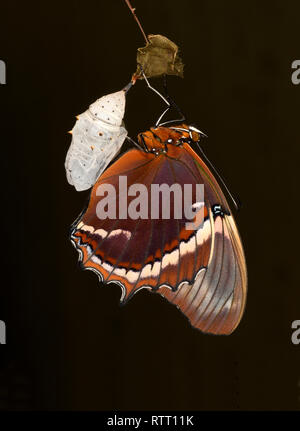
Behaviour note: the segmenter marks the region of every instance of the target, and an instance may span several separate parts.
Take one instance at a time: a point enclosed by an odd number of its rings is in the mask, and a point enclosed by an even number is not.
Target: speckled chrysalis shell
[[[93,186],[98,178],[119,151],[127,135],[123,120],[125,109],[125,101],[126,89],[114,93],[103,96],[91,105],[88,110],[77,116],[77,120],[74,127],[71,132],[72,136],[72,141],[66,156],[65,166],[68,183],[75,186],[77,191],[86,190]]]

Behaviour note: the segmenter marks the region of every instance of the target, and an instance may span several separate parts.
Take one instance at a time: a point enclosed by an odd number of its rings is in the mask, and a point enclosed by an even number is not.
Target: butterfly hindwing
[[[178,292],[173,292],[163,286],[158,292],[169,301],[177,306],[187,317],[192,325],[204,332],[208,332],[218,334],[230,334],[237,326],[244,310],[246,294],[246,283],[247,279],[243,253],[241,245],[232,216],[228,215],[213,217],[211,214],[212,238],[211,254],[207,267],[201,269],[193,283],[186,283],[178,288]]]

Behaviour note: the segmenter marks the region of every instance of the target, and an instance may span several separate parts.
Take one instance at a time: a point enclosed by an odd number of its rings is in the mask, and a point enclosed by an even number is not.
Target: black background
[[[299,259],[297,236],[299,213],[298,183],[300,87],[291,83],[291,63],[299,57],[299,24],[300,4],[298,0],[277,1],[133,0],[146,32],[164,34],[180,46],[185,64],[185,79],[170,77],[169,92],[186,114],[189,122],[195,123],[210,136],[205,143],[206,152],[244,204],[236,217],[245,248],[249,274],[249,291],[246,312],[238,329],[229,337],[203,335],[192,327],[178,310],[159,296],[142,291],[124,307],[119,307],[120,288],[116,286],[100,286],[95,275],[77,268],[77,254],[67,237],[69,227],[84,206],[89,192],[78,193],[65,181],[64,160],[71,138],[66,132],[73,127],[76,115],[87,109],[88,105],[102,95],[121,89],[129,80],[134,69],[136,48],[144,45],[143,39],[123,0],[72,1],[59,2],[5,2],[1,5],[0,56],[7,64],[7,84],[0,86],[1,114],[1,198],[2,204],[0,317],[7,325],[7,344],[0,347],[0,409],[53,409],[92,410],[129,409],[133,410],[188,409],[300,409],[300,386],[299,347],[291,343],[291,322],[300,318]],[[158,99],[139,81],[127,98],[126,125],[131,137],[152,125],[163,107]]]

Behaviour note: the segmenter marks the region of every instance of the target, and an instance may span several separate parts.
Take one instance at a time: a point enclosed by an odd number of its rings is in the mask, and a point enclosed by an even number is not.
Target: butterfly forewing
[[[247,278],[244,254],[238,232],[227,202],[215,178],[199,156],[185,143],[183,147],[168,146],[168,152],[157,155],[136,150],[131,150],[123,155],[99,178],[92,191],[88,209],[74,227],[71,236],[76,247],[80,252],[80,259],[84,267],[96,271],[104,283],[115,282],[122,287],[122,301],[126,300],[143,287],[157,292],[176,305],[187,317],[193,326],[204,332],[219,334],[229,334],[236,328],[242,315],[245,303]],[[163,219],[160,208],[158,220],[151,218],[151,184],[179,184],[184,191],[184,184],[204,184],[204,207],[202,223],[193,230],[187,229],[186,217]],[[119,217],[119,198],[123,193],[119,186],[120,176],[126,177],[127,188],[137,183],[145,185],[148,192],[148,214],[146,218],[131,219]],[[97,204],[105,197],[98,194],[97,189],[102,184],[110,184],[116,188],[116,196],[112,198],[116,203],[116,219],[100,219],[96,213]],[[135,197],[127,195],[128,207]],[[171,196],[170,205],[174,203]]]

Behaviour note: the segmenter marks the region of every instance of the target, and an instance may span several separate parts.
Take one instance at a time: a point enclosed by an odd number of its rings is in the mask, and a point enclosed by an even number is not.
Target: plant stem
[[[148,43],[149,43],[148,39],[139,20],[135,12],[135,8],[133,8],[130,2],[130,0],[125,0],[125,1],[133,16],[137,23],[144,38],[147,44]]]

